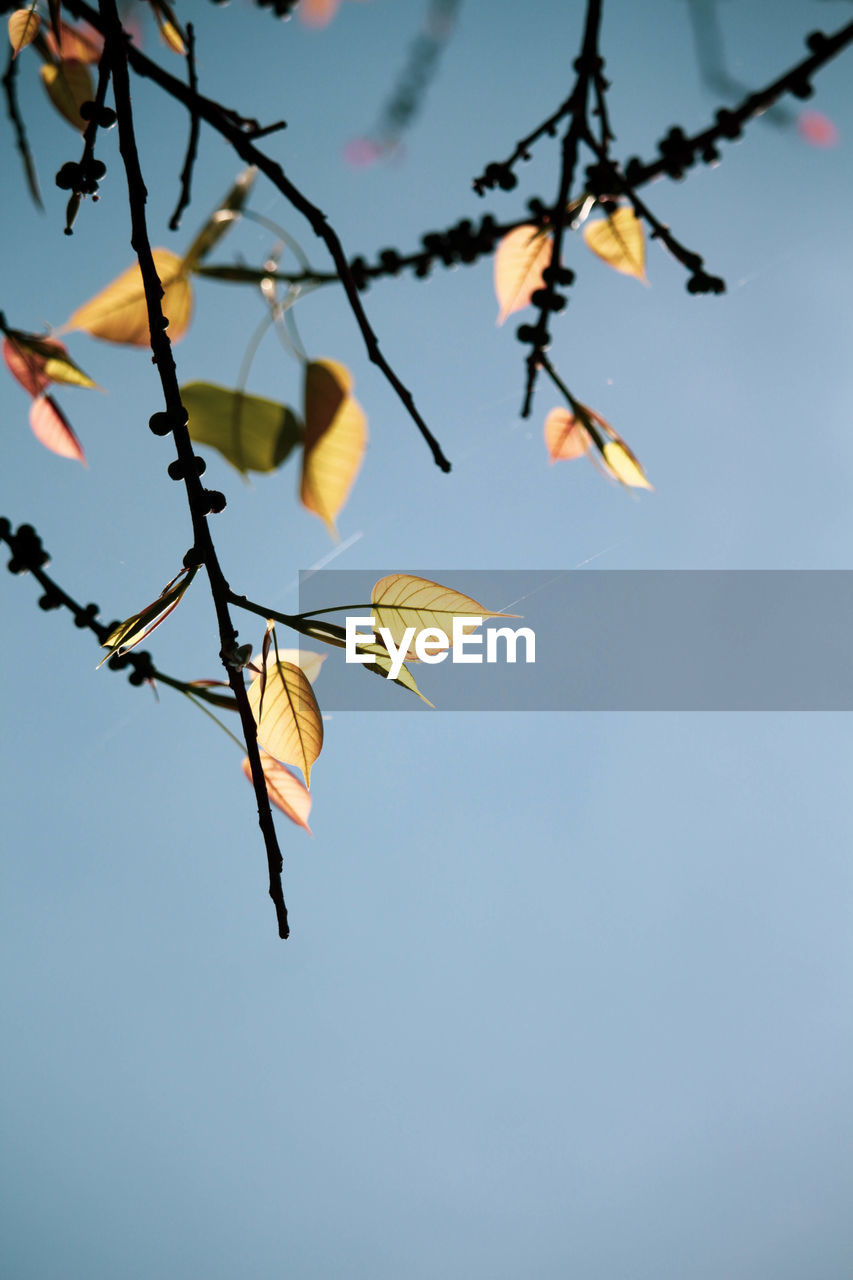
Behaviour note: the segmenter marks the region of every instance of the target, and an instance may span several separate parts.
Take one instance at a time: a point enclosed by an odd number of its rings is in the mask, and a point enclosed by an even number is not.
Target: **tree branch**
[[[377,337],[366,316],[340,240],[321,210],[311,203],[286,176],[281,166],[254,145],[253,138],[266,131],[246,127],[248,122],[234,112],[190,89],[133,46],[128,46],[124,54],[126,62],[138,74],[151,79],[189,110],[193,111],[229,142],[237,154],[249,164],[255,165],[308,221],[316,235],[323,240],[332,258],[364,341],[369,359],[380,368],[404,405],[430,449],[434,460],[441,470],[450,472],[450,464],[417,408],[411,393],[389,365],[381,351]],[[82,0],[67,0],[66,9],[103,31],[104,24],[98,13]]]
[[[269,873],[269,892],[276,909],[280,938],[289,937],[287,913],[281,883],[282,859],[277,840],[257,744],[256,727],[242,677],[227,661],[237,634],[230,617],[227,597],[229,591],[217,558],[207,520],[210,510],[221,510],[225,500],[203,488],[187,427],[187,414],[181,402],[176,370],[161,304],[163,292],[148,239],[145,209],[147,195],[136,146],[128,73],[128,43],[118,15],[115,0],[100,0],[101,26],[111,67],[119,129],[119,145],[126,172],[131,220],[131,244],[136,252],[144,286],[153,356],[161,381],[166,407],[165,415],[156,414],[151,422],[156,434],[172,433],[190,507],[195,547],[185,560],[204,564],[207,571],[219,629],[222,657],[239,712],[257,801],[259,822],[265,843]]]

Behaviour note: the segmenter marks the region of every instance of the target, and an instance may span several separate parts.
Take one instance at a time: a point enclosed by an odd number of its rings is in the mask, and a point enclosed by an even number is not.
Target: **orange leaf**
[[[27,9],[18,9],[11,14],[8,20],[8,33],[13,52],[13,58],[17,56],[19,52],[33,42],[38,34],[41,23],[40,17],[33,6]]]
[[[587,453],[592,445],[588,431],[567,409],[555,408],[547,416],[544,429],[545,441],[548,449],[550,462],[579,458]]]
[[[510,314],[527,306],[533,293],[544,286],[542,273],[550,264],[552,252],[552,239],[550,234],[532,225],[524,225],[507,234],[499,243],[494,259],[494,285],[500,308],[498,324],[502,324]]]
[[[61,20],[60,25],[60,40],[57,40],[52,30],[47,32],[46,41],[49,49],[54,57],[62,60],[71,59],[87,64],[98,63],[103,49],[103,37],[91,27],[84,28],[76,28]]]
[[[312,835],[307,821],[312,803],[312,796],[303,783],[293,774],[270,755],[261,750],[260,757],[268,795],[271,802],[296,824],[302,827]],[[249,782],[253,782],[250,762],[247,756],[242,762],[242,769]]]
[[[29,416],[30,425],[37,439],[48,449],[60,456],[80,461],[87,466],[81,445],[70,425],[51,396],[40,396],[32,401]]]

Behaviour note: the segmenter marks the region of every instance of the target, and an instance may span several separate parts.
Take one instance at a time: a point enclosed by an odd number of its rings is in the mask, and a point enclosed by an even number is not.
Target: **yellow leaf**
[[[148,346],[150,341],[147,309],[141,272],[136,263],[89,301],[75,311],[62,331],[82,330],[99,339],[119,344]],[[192,288],[182,271],[182,259],[167,249],[153,249],[153,259],[164,290],[162,308],[169,321],[169,338],[174,343],[182,338],[189,326],[192,308]]]
[[[622,206],[606,218],[586,224],[583,231],[584,240],[589,248],[606,263],[616,270],[645,282],[645,250],[642,224],[630,206]]]
[[[408,627],[415,627],[416,631],[435,628],[442,630],[451,638],[454,617],[514,617],[519,615],[499,613],[483,606],[470,597],[429,580],[406,574],[394,574],[379,580],[374,586],[371,597],[372,611],[377,621],[377,627],[386,627],[398,647],[402,642]],[[415,657],[411,649],[406,656],[408,660]]]
[[[312,685],[316,680],[327,655],[308,650],[284,648],[277,649],[278,660],[300,667]],[[262,657],[259,653],[251,659],[253,666],[260,668],[263,661]],[[274,664],[276,656],[268,657],[268,663]]]
[[[322,717],[307,676],[299,667],[279,660],[268,663],[263,698],[262,714],[258,717],[261,698],[262,675],[255,678],[248,691],[249,703],[256,721],[258,743],[279,762],[298,766],[305,777],[306,785],[310,785],[310,768],[321,752],[323,740]]]
[[[607,441],[603,447],[603,457],[612,474],[625,486],[645,488],[650,490],[654,487],[648,481],[639,462],[624,442],[618,441]]]
[[[79,107],[85,102],[93,100],[95,96],[93,82],[87,66],[81,61],[74,59],[64,59],[56,64],[45,64],[40,69],[40,74],[48,94],[57,110],[79,131],[84,132],[88,123],[80,115]]]
[[[12,13],[8,21],[8,33],[13,52],[15,58],[21,50],[31,44],[39,32],[41,21],[39,16],[34,7],[26,9],[19,9]]]
[[[499,243],[494,259],[494,284],[500,311],[497,324],[502,324],[510,314],[527,306],[533,293],[545,285],[541,274],[550,264],[552,252],[552,240],[551,235],[532,225],[522,225],[506,235]]]
[[[583,456],[589,451],[591,444],[590,436],[584,425],[566,409],[554,408],[546,417],[544,432],[546,445],[548,449],[550,462],[573,459]]]
[[[281,764],[265,752],[261,750],[260,757],[268,795],[271,802],[289,817],[292,821],[312,834],[307,821],[312,803],[312,797],[304,784]],[[242,770],[248,780],[252,782],[251,766],[247,756],[242,762]]]
[[[301,500],[304,506],[322,518],[333,537],[337,537],[335,518],[345,502],[360,467],[367,441],[367,420],[359,404],[350,394],[352,379],[347,369],[336,361],[317,360],[309,363],[306,370],[305,389],[305,439],[301,486]]]

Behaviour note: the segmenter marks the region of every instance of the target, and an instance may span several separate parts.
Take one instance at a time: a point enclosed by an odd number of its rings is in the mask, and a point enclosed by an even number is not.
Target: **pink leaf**
[[[554,408],[547,416],[544,429],[545,440],[549,455],[549,461],[566,460],[582,457],[589,451],[591,442],[588,430],[565,408]]]
[[[44,374],[44,360],[33,352],[25,350],[11,339],[7,337],[3,339],[2,350],[3,359],[12,375],[21,386],[32,396],[38,396],[49,386],[52,380]],[[60,348],[61,344],[53,342],[53,347]]]
[[[550,264],[553,248],[551,235],[531,224],[524,224],[502,238],[495,253],[494,264],[494,285],[500,309],[498,324],[502,324],[510,314],[527,306],[533,293],[544,286],[542,273]]]
[[[87,466],[82,448],[70,425],[52,397],[42,395],[33,400],[29,415],[30,425],[37,439],[48,449],[60,456],[77,460]]]
[[[801,113],[797,120],[797,129],[801,138],[810,145],[819,148],[831,148],[838,143],[840,136],[838,128],[831,119],[821,112],[816,110],[806,110]]]
[[[289,817],[292,821],[312,834],[307,822],[313,798],[299,778],[261,749],[260,756],[268,795],[271,802]],[[251,766],[247,756],[242,762],[242,769],[248,780],[252,782]]]

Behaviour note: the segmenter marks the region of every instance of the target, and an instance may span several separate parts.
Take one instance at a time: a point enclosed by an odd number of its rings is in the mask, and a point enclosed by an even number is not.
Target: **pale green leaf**
[[[277,402],[203,382],[194,382],[181,387],[182,401],[189,414],[188,430],[192,440],[215,448],[240,472],[271,472],[281,466],[295,446],[301,443],[303,436],[302,424],[290,408]]]
[[[378,627],[385,627],[399,646],[408,627],[414,627],[417,632],[426,629],[441,629],[451,638],[454,618],[491,617],[514,617],[519,615],[500,613],[485,607],[468,596],[429,580],[406,574],[392,574],[375,583],[371,597],[373,614],[376,618]],[[414,655],[410,648],[407,657],[411,659]]]

